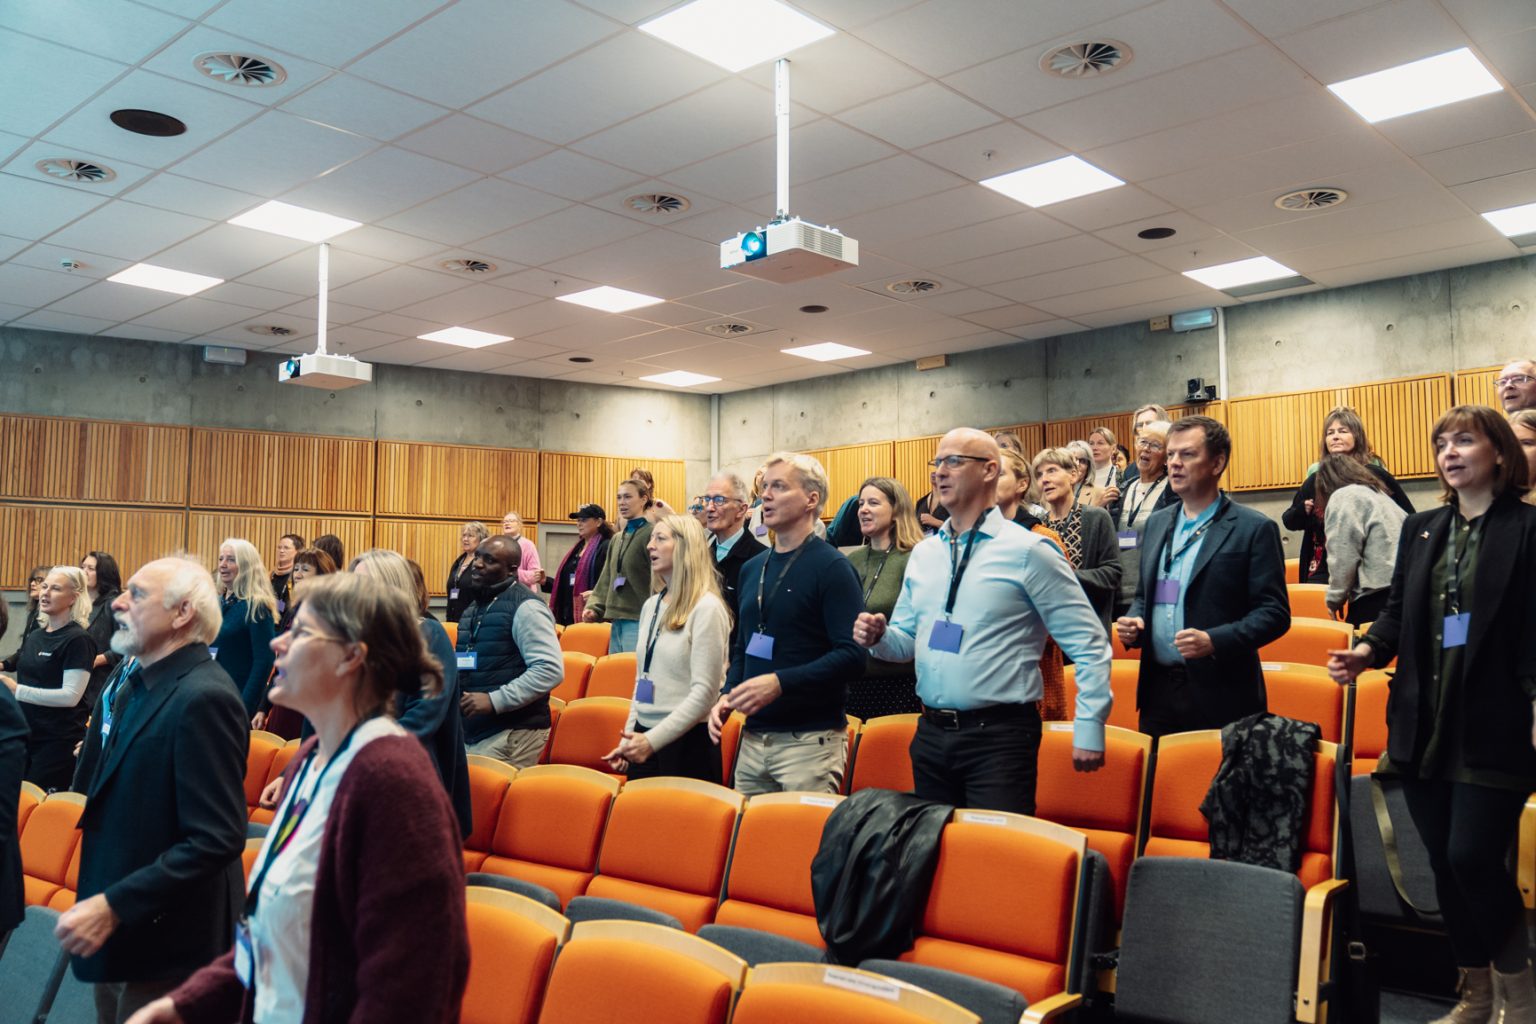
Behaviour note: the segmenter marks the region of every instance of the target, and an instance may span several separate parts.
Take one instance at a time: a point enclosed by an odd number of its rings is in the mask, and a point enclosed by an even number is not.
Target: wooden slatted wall
[[[452,563],[462,552],[460,541],[461,523],[380,519],[375,522],[374,544],[378,547],[394,550],[422,566],[429,592],[437,597],[446,593],[446,579]],[[499,532],[499,522],[485,524],[495,532]],[[533,534],[525,522],[525,532],[532,538]]]
[[[370,518],[201,511],[191,511],[187,523],[187,551],[211,568],[215,565],[219,545],[225,538],[242,538],[253,543],[266,561],[272,558],[279,538],[286,533],[295,533],[311,541],[322,534],[331,533],[341,538],[348,558],[374,545],[373,522]]]
[[[941,434],[893,441],[893,477],[903,485],[914,503],[927,494],[931,487],[929,462],[934,456]]]
[[[1451,376],[1447,374],[1436,374],[1347,388],[1344,402],[1357,411],[1366,427],[1372,447],[1392,474],[1400,478],[1426,477],[1435,475],[1435,462],[1429,436],[1435,422],[1452,404]]]
[[[1026,455],[1031,457],[1045,446],[1045,438],[1046,424],[1042,422],[1019,424],[989,428],[989,433],[1006,432],[1011,433],[1018,437]]]
[[[823,519],[830,521],[843,501],[854,494],[864,480],[874,476],[891,476],[894,471],[893,441],[809,450],[805,453],[820,460],[828,475],[829,494],[825,498]]]
[[[612,520],[617,516],[615,497],[618,486],[637,465],[647,469],[654,475],[657,497],[680,511],[686,510],[685,466],[682,460],[654,460],[586,455],[549,451],[539,453],[539,519],[548,522],[565,522],[570,514],[586,503],[598,503]]]
[[[118,561],[124,580],[146,562],[183,549],[185,524],[183,511],[139,509],[132,512],[103,508],[78,508],[24,504],[0,504],[0,586],[24,590],[28,573],[34,564],[78,564],[88,550],[110,551]]]
[[[1071,440],[1087,440],[1089,432],[1098,427],[1104,426],[1112,429],[1117,442],[1132,447],[1126,440],[1131,435],[1132,413],[1122,413],[1102,414],[1047,422],[1044,426],[1045,445],[1051,447],[1061,447]]]
[[[1493,383],[1503,366],[1491,366],[1478,369],[1469,369],[1458,371],[1454,378],[1454,404],[1479,404],[1502,410],[1502,405]]]
[[[377,513],[382,516],[423,517],[463,520],[480,519],[490,525],[512,509],[529,522],[538,520],[538,452],[533,450],[384,441],[377,443]]]
[[[0,415],[0,497],[33,500],[169,506],[182,506],[186,500],[188,428],[43,417]]]
[[[373,440],[250,431],[194,428],[192,432],[190,505],[195,508],[269,510],[331,514],[368,514],[373,511],[374,473],[374,444]]]

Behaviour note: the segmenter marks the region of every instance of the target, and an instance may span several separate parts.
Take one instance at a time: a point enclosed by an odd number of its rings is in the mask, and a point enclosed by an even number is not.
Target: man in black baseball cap
[[[563,559],[555,576],[551,600],[551,608],[558,623],[567,626],[580,621],[586,593],[590,591],[601,570],[612,528],[607,525],[604,508],[588,502],[567,517],[576,521],[579,535],[577,542]]]

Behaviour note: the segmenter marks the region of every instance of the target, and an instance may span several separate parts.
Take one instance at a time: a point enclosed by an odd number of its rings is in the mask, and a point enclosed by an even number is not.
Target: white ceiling
[[[793,54],[792,212],[860,240],[862,266],[795,286],[767,284],[718,270],[718,242],[773,216],[772,65],[733,75],[634,29],[673,0],[53,0],[0,6],[0,324],[74,332],[294,352],[314,347],[315,247],[222,223],[272,197],[365,222],[332,243],[332,344],[369,361],[614,384],[677,368],[724,378],[702,390],[729,391],[1125,322],[1233,300],[1180,274],[1182,270],[1267,254],[1326,288],[1517,255],[1478,213],[1536,199],[1536,3],[1509,0],[797,0],[838,33]],[[1494,94],[1371,127],[1322,85],[1462,46],[1471,46],[1507,87]],[[1032,211],[975,184],[979,179],[1073,153],[1127,181],[1127,186]],[[1104,38],[1130,44],[1133,61],[1107,77],[1063,81],[1039,70],[1039,56],[1059,44]],[[192,58],[217,49],[274,59],[288,78],[262,89],[225,86],[197,73]],[[188,299],[102,280],[139,260],[228,279]],[[661,295],[666,304],[611,316],[553,300],[597,283]],[[117,130],[106,116],[122,106],[161,110],[187,122],[186,135],[156,140]],[[113,168],[116,180],[95,186],[54,183],[33,166],[46,157],[89,159]],[[1348,189],[1343,208],[1298,215],[1274,207],[1278,193],[1316,184]],[[414,337],[453,324],[516,337],[472,352]],[[834,364],[810,363],[777,350],[818,341],[849,342],[874,354]],[[660,218],[626,209],[625,196],[659,190],[691,199],[688,211]],[[944,285],[926,298],[898,299],[882,286],[918,277]],[[472,279],[439,266],[458,256],[487,260],[498,269]],[[723,342],[701,328],[730,319],[757,332]],[[274,323],[296,331],[285,340],[255,335],[245,328]],[[1172,226],[1173,238],[1144,242],[1138,230]]]

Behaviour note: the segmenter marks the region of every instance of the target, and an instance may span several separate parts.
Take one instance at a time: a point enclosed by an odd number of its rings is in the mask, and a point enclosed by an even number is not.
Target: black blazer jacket
[[[1496,500],[1488,512],[1472,594],[1472,610],[1461,690],[1465,758],[1469,766],[1536,776],[1536,752],[1532,746],[1532,703],[1521,684],[1536,678],[1536,588],[1531,577],[1536,564],[1536,509],[1510,494]],[[1440,602],[1431,592],[1431,575],[1437,561],[1443,557],[1455,511],[1450,505],[1409,516],[1403,525],[1388,605],[1364,638],[1375,651],[1374,663],[1380,667],[1396,655],[1399,661],[1390,685],[1388,708],[1388,754],[1395,765],[1411,765],[1420,742],[1420,684],[1439,667],[1440,646],[1434,639],[1442,630]]]
[[[739,617],[739,600],[738,587],[741,570],[745,563],[767,547],[754,536],[750,528],[745,528],[742,534],[727,553],[725,558],[714,563],[721,582],[722,595],[731,615],[730,643],[733,647],[737,634],[737,621]]]
[[[24,892],[23,871],[17,829],[19,798],[26,760],[26,745],[29,729],[18,703],[8,689],[0,687],[0,938],[20,923],[24,915]]]
[[[1185,596],[1185,627],[1207,631],[1216,650],[1211,656],[1186,662],[1189,679],[1213,717],[1228,722],[1268,708],[1258,649],[1283,635],[1290,628],[1290,615],[1279,530],[1275,523],[1260,513],[1221,496],[1222,508],[1216,513],[1199,549]],[[1176,518],[1183,514],[1181,502],[1154,512],[1142,537],[1139,584],[1128,615],[1147,619],[1160,562],[1170,541]],[[1150,621],[1140,637],[1143,671],[1151,661]]]
[[[247,812],[244,783],[250,727],[238,689],[201,643],[192,643],[145,670],[155,684],[140,694],[104,747],[101,734],[102,700],[98,700],[82,752],[76,781],[88,797],[79,825],[83,833],[78,892],[80,902],[103,892],[121,923],[96,955],[72,958],[76,977],[87,982],[149,981],[187,975],[229,949],[243,897],[242,851],[245,843]]]

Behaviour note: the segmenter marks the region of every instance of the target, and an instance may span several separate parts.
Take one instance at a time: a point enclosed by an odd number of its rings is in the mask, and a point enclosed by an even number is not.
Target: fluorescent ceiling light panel
[[[1512,237],[1536,232],[1536,203],[1532,203],[1483,213],[1483,217],[1504,235]]]
[[[456,326],[418,336],[419,340],[425,340],[444,343],[472,349],[476,349],[503,342],[514,340],[512,337],[499,335]]]
[[[1069,156],[984,180],[979,184],[1032,207],[1039,207],[1121,186],[1125,182],[1075,156]]]
[[[722,378],[685,371],[671,371],[666,373],[644,376],[639,379],[647,382],[664,384],[677,387],[689,387],[718,381]]]
[[[1367,121],[1373,123],[1500,91],[1501,85],[1466,47],[1330,85],[1329,89]]]
[[[697,0],[639,26],[640,30],[733,72],[737,72],[788,53],[834,33],[833,29],[776,0]]]
[[[603,311],[617,313],[661,303],[666,300],[653,296],[608,286],[602,286],[563,296],[556,296],[559,300]]]
[[[868,355],[870,351],[836,343],[821,343],[784,349],[780,352],[817,361],[826,362]]]
[[[311,242],[319,242],[361,226],[359,222],[276,201],[270,201],[233,219],[227,223]]]
[[[1221,290],[1272,280],[1296,276],[1296,272],[1267,257],[1256,257],[1184,272],[1184,276],[1191,278],[1214,289]]]
[[[224,279],[165,268],[146,263],[139,263],[108,277],[108,281],[183,295],[193,295],[215,285],[223,283]]]

